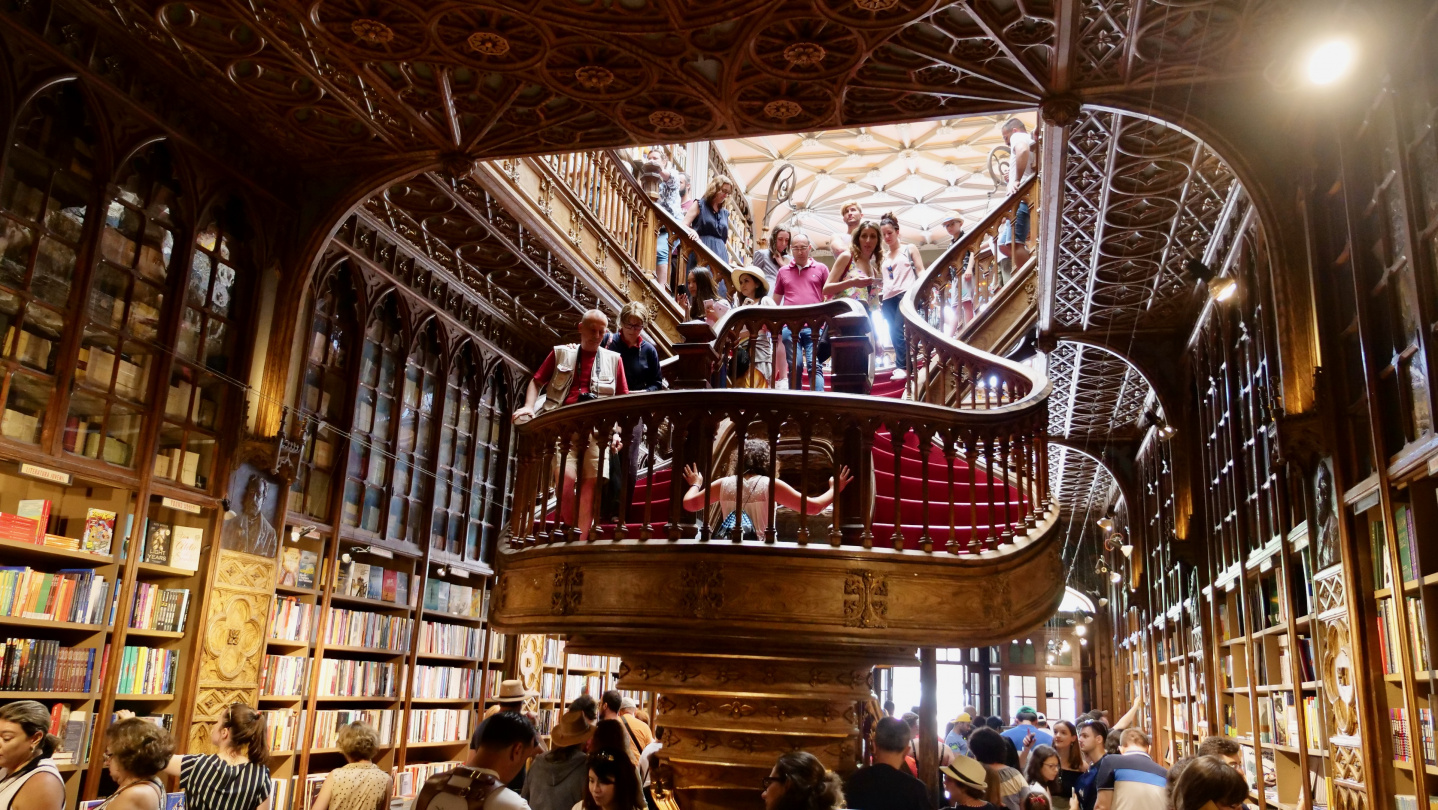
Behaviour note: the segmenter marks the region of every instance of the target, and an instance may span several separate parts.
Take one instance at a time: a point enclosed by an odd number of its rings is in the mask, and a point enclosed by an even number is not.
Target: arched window
[[[175,358],[167,388],[154,473],[157,478],[173,480],[185,485],[206,488],[214,465],[217,425],[228,384],[223,377],[232,371],[237,339],[233,318],[238,312],[234,298],[238,290],[236,268],[246,227],[243,209],[236,199],[226,207],[214,210],[196,236],[183,298],[183,312],[175,347]]]
[[[399,370],[404,358],[399,319],[395,296],[386,297],[372,314],[366,330],[360,358],[360,369],[342,515],[342,524],[378,535],[382,529],[382,514],[386,506],[385,494],[390,485],[390,477],[396,397],[399,390]]]
[[[388,539],[405,542],[418,547],[424,493],[429,487],[428,477],[432,469],[430,461],[433,449],[431,421],[437,396],[443,384],[439,376],[439,359],[441,350],[433,320],[420,333],[407,359],[396,445],[396,457],[388,518],[385,535]]]
[[[65,450],[125,467],[136,466],[134,448],[141,434],[152,374],[157,363],[159,330],[165,304],[164,293],[173,262],[176,224],[173,219],[178,189],[170,152],[164,143],[153,144],[131,159],[118,176],[116,196],[107,204],[98,257],[84,310],[85,322],[77,364],[76,382],[65,432]],[[198,458],[182,456],[178,479],[193,486],[199,483]]]
[[[342,439],[335,427],[340,426],[346,406],[349,362],[354,327],[355,297],[346,267],[340,267],[328,277],[316,297],[307,346],[306,360],[300,395],[300,408],[315,420],[310,423],[301,460],[292,487],[291,510],[321,521],[330,520],[330,493],[335,470],[335,453]]]
[[[75,82],[65,82],[48,89],[26,105],[17,118],[15,135],[0,183],[0,399],[4,404],[0,435],[15,441],[38,445],[54,391],[56,366],[70,300],[77,252],[96,197],[94,159],[96,135],[83,98]]]
[[[451,363],[446,387],[439,447],[436,459],[436,479],[430,544],[432,549],[458,555],[463,553],[465,539],[472,533],[467,524],[479,518],[466,513],[467,495],[475,484],[471,480],[474,457],[477,405],[483,385],[482,373],[471,349],[467,349]]]
[[[467,558],[487,560],[498,537],[509,493],[506,471],[509,467],[513,449],[509,440],[509,397],[508,382],[502,367],[497,367],[487,379],[483,395],[478,403],[475,442],[474,480],[470,488],[471,498],[465,554]]]

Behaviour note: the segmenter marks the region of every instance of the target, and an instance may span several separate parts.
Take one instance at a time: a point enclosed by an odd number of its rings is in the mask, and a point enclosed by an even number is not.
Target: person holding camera
[[[583,314],[579,327],[580,343],[555,346],[528,384],[525,406],[514,412],[513,421],[519,425],[557,405],[568,405],[629,393],[622,358],[618,353],[601,347],[607,333],[608,319],[602,311],[595,309]],[[561,499],[562,508],[561,519],[568,525],[578,527],[580,541],[587,540],[593,521],[595,495],[600,477],[608,474],[608,464],[602,463],[604,454],[597,431],[586,440],[577,436],[565,458],[563,476],[564,491],[572,494],[578,477],[581,449],[585,475],[577,499],[570,495]],[[623,445],[617,423],[607,442],[607,451],[618,452]]]

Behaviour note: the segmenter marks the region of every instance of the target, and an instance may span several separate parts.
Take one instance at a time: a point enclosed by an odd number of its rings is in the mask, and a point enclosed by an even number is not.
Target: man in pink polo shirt
[[[771,295],[780,306],[794,306],[819,303],[824,300],[822,289],[830,270],[823,264],[812,259],[812,240],[804,232],[795,232],[790,239],[791,261],[778,271]],[[785,326],[781,332],[786,357],[799,359],[790,366],[789,387],[797,387],[801,366],[812,366],[814,345],[813,330],[808,326],[803,327],[798,334],[799,355],[794,354],[795,340],[789,327]],[[824,391],[823,371],[815,365],[810,382],[814,391]]]

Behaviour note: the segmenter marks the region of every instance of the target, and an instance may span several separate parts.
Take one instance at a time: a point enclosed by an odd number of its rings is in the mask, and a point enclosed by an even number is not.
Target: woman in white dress
[[[743,510],[755,532],[761,539],[769,526],[773,507],[768,501],[771,480],[769,476],[770,455],[768,442],[758,439],[745,440],[742,456]],[[739,475],[714,480],[707,488],[709,502],[718,502],[722,514],[728,516],[734,513],[738,502]],[[848,467],[840,465],[836,482],[831,476],[828,489],[821,495],[808,497],[807,514],[818,514],[828,508],[837,494],[853,480]],[[689,511],[700,511],[705,507],[706,489],[703,475],[692,464],[685,467],[684,476],[690,487],[683,499],[683,507]],[[803,496],[786,482],[777,479],[774,483],[775,504],[796,511],[804,509]],[[742,522],[735,515],[736,526]]]

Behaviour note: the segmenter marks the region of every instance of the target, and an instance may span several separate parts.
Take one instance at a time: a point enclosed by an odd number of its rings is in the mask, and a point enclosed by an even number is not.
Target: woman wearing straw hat
[[[771,388],[773,365],[773,339],[767,327],[762,327],[756,335],[751,335],[747,330],[739,335],[736,351],[743,350],[749,358],[747,370],[741,369],[741,373],[735,379],[732,388]],[[734,308],[748,306],[775,306],[774,302],[768,294],[768,283],[761,268],[750,265],[735,270],[732,275],[738,288],[733,297]]]
[[[587,780],[586,755],[583,747],[594,735],[595,725],[582,710],[571,707],[550,732],[550,750],[532,761],[522,794],[533,810],[568,810],[583,799]]]
[[[949,808],[978,808],[982,810],[999,810],[997,806],[988,801],[987,769],[972,757],[957,755],[951,763],[940,767],[945,789],[950,799]]]

